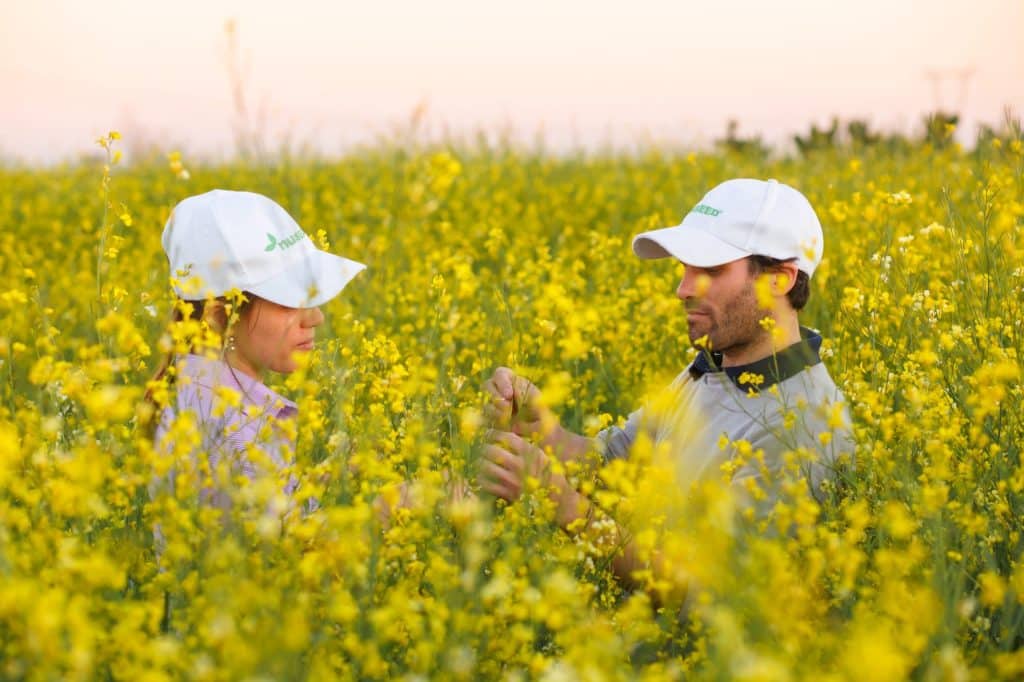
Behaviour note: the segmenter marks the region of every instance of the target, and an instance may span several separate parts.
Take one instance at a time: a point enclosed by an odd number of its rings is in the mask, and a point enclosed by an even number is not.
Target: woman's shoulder
[[[250,403],[245,388],[238,380],[238,372],[233,369],[223,359],[190,353],[176,357],[173,362],[173,396],[170,403],[162,412],[156,435],[158,440],[176,424],[179,428],[194,429],[205,445],[212,435],[221,438],[229,432],[236,431],[245,414]]]
[[[231,367],[221,358],[190,353],[175,357],[174,365],[176,377],[175,382],[179,387],[194,385],[207,388],[213,388],[223,384],[232,376]]]
[[[175,362],[175,396],[170,406],[162,412],[156,439],[158,443],[173,430],[177,437],[196,438],[196,445],[208,448],[223,446],[229,450],[243,450],[247,444],[258,442],[264,425],[276,423],[280,419],[291,419],[298,413],[295,403],[282,397],[258,380],[232,367],[222,359],[191,354],[178,357]],[[270,445],[276,453],[280,436],[272,436]],[[191,435],[185,437],[180,428],[185,428]]]
[[[282,417],[292,416],[297,410],[295,403],[277,393],[258,380],[231,366],[222,359],[192,354],[179,357],[176,373],[177,407],[181,409],[204,407],[207,414],[222,415],[234,413],[264,413]]]

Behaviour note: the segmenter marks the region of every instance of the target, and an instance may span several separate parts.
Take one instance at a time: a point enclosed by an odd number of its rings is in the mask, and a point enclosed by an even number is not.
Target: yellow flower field
[[[117,134],[102,139],[107,161],[51,168],[0,167],[0,629],[0,677],[7,679],[547,679],[955,680],[1024,677],[1024,387],[1024,151],[1018,130],[965,149],[952,145],[838,147],[783,160],[739,152],[556,156],[471,146],[407,151],[382,145],[332,162],[282,157],[269,166],[193,164],[178,154],[128,166],[119,163]],[[680,265],[638,260],[628,248],[633,233],[677,223],[707,189],[730,177],[774,177],[805,192],[825,228],[826,248],[802,322],[823,331],[825,363],[849,402],[858,444],[821,506],[795,488],[766,518],[737,517],[716,487],[677,491],[665,455],[649,447],[628,462],[570,474],[645,547],[662,546],[672,569],[635,593],[622,590],[607,567],[612,545],[598,532],[575,537],[555,529],[542,487],[512,506],[456,491],[459,479],[473,480],[482,432],[480,385],[497,365],[512,366],[541,386],[568,426],[588,434],[620,420],[693,358],[676,289]],[[182,324],[168,330],[173,301],[159,235],[172,207],[182,198],[217,187],[261,192],[280,202],[319,243],[369,266],[325,311],[328,321],[309,365],[276,386],[299,403],[296,501],[284,497],[279,479],[231,481],[234,502],[228,514],[196,503],[195,488],[150,494],[169,462],[154,453],[143,394],[161,354],[209,332]],[[410,501],[382,525],[379,508],[404,496]],[[195,432],[181,419],[174,431],[185,453]],[[194,471],[195,481],[228,473]]]

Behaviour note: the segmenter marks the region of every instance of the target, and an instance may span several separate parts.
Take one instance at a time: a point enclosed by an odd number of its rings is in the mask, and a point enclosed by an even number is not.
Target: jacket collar
[[[708,373],[724,372],[731,382],[745,392],[749,390],[757,391],[766,389],[795,375],[807,368],[821,362],[819,354],[822,343],[822,337],[819,332],[805,327],[800,327],[801,340],[769,356],[744,365],[725,367],[721,367],[722,357],[721,353],[701,350],[688,369],[691,375],[695,380]],[[762,378],[761,382],[749,381],[750,375]],[[741,383],[741,376],[748,380]]]

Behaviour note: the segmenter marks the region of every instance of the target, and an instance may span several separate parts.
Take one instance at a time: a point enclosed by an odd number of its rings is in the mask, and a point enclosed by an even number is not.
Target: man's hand
[[[523,491],[527,478],[538,478],[545,484],[550,472],[548,457],[543,451],[515,433],[494,431],[491,435],[492,442],[484,447],[480,468],[480,485],[483,490],[511,502],[519,498]]]
[[[520,435],[532,435],[541,431],[547,409],[540,402],[540,390],[526,378],[518,376],[508,367],[498,367],[491,378],[485,382],[483,387],[490,397],[490,401],[484,408],[485,416],[494,427]]]
[[[578,517],[580,504],[580,495],[561,474],[551,471],[550,460],[544,451],[514,433],[504,432],[491,432],[491,443],[485,447],[480,465],[479,482],[482,490],[512,502],[521,496],[528,478],[538,479],[543,487],[547,488],[550,499],[555,503],[555,521],[564,528]]]

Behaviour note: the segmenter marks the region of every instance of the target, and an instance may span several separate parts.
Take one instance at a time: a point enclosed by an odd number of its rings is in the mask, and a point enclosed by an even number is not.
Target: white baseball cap
[[[821,260],[823,252],[823,233],[821,225],[810,203],[802,193],[773,179],[767,181],[743,178],[726,181],[709,191],[677,226],[645,232],[635,236],[632,243],[634,254],[645,259],[674,257],[685,264],[700,267],[713,267],[753,255],[760,255],[782,260],[795,259],[799,269],[811,276]]]
[[[366,265],[319,250],[285,209],[267,197],[256,193],[239,191],[214,190],[182,200],[174,209],[162,233],[162,245],[168,257],[175,290],[180,297],[192,300],[224,295],[233,289],[246,291],[278,304],[294,308],[318,306],[334,298]]]

